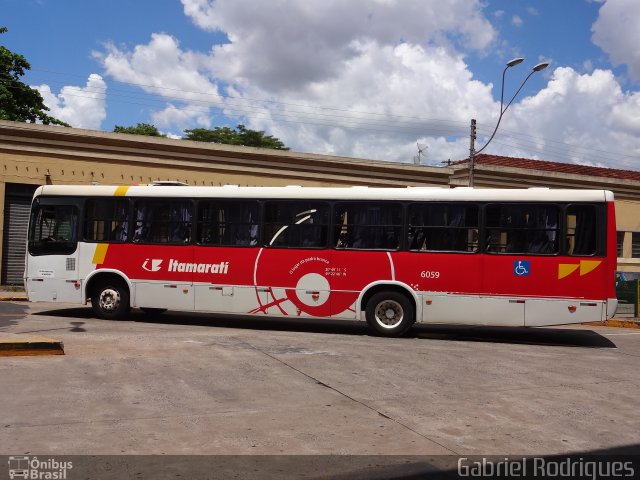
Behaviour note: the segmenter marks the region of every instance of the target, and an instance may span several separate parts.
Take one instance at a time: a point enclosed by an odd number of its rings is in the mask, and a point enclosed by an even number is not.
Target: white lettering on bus
[[[184,272],[201,273],[224,274],[228,273],[229,262],[223,262],[211,264],[201,263],[191,263],[179,262],[174,259],[170,259],[168,271],[171,272]]]

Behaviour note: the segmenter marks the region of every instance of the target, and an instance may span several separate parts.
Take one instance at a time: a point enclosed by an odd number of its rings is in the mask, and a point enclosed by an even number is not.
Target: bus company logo
[[[222,274],[228,274],[229,262],[209,263],[190,263],[180,262],[170,258],[168,272],[184,272]]]
[[[227,274],[229,269],[229,262],[225,261],[217,263],[197,263],[181,262],[174,259],[169,259],[168,272],[175,272],[215,274]],[[161,271],[163,259],[150,259],[146,258],[142,266],[143,269],[149,272],[156,272]]]
[[[142,266],[143,269],[149,272],[156,272],[160,270],[163,259],[151,259],[151,260],[147,258],[144,262]]]
[[[62,480],[67,479],[67,471],[73,469],[73,462],[69,461],[61,461],[51,458],[45,460],[41,460],[37,457],[21,456],[8,456],[8,462],[9,478],[12,479],[18,478],[43,480],[47,479],[54,480]]]

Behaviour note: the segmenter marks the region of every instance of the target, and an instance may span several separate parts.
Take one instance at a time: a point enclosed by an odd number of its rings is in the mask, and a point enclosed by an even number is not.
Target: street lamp
[[[543,62],[535,65],[523,81],[506,106],[503,107],[504,103],[504,89],[506,70],[523,62],[525,58],[515,58],[507,62],[502,75],[501,94],[500,113],[495,127],[489,139],[483,147],[476,151],[475,149],[476,127],[476,119],[471,119],[471,137],[470,146],[469,169],[469,186],[474,187],[474,178],[475,156],[486,148],[495,136],[503,116],[518,94],[522,89],[530,77],[536,72],[543,70],[549,66],[549,62]]]

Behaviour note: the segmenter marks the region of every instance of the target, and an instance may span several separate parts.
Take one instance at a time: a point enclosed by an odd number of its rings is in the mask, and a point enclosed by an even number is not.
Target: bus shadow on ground
[[[409,332],[409,336],[420,338],[495,343],[504,343],[577,347],[606,348],[617,348],[616,344],[606,337],[601,335],[585,326],[581,329],[572,328],[516,327],[471,326],[459,325],[417,325]]]
[[[540,345],[567,347],[616,348],[615,343],[585,326],[581,329],[573,328],[552,328],[538,327],[534,328],[457,325],[435,325],[415,324],[404,337],[414,339]],[[364,322],[323,319],[243,316],[171,311],[158,314],[144,313],[137,309],[133,309],[124,321],[134,321],[139,323],[200,326],[249,330],[302,332],[361,336],[372,334]],[[35,312],[35,315],[44,315],[63,318],[86,319],[95,318],[92,309],[84,307]]]

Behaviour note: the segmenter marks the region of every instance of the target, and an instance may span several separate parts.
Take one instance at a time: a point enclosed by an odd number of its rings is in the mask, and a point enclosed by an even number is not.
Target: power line
[[[72,86],[93,95],[84,95],[77,93],[65,93],[66,96],[107,100],[125,104],[162,108],[161,103],[181,102],[189,105],[180,107],[181,111],[205,114],[210,114],[209,108],[219,109],[224,115],[258,118],[268,118],[281,122],[375,132],[392,132],[454,139],[468,136],[467,127],[465,122],[406,115],[352,110],[342,108],[286,102],[269,99],[261,99],[217,93],[217,97],[210,100],[176,95],[167,95],[161,92],[179,92],[183,94],[214,97],[213,93],[190,91],[175,88],[109,79],[108,81],[143,89],[143,94],[113,87],[100,88]],[[564,141],[502,129],[500,137],[495,143],[508,147],[537,152],[545,152],[566,157],[567,151],[573,152],[581,158],[591,159],[595,161],[628,159],[633,160],[640,160],[638,156],[573,145]],[[36,69],[35,71],[71,77],[87,77],[44,69]],[[41,83],[66,86],[63,81],[47,78]],[[274,112],[267,105],[275,106],[282,111]],[[545,145],[541,150],[539,144],[542,139]],[[484,136],[485,128],[477,128]],[[149,93],[146,88],[157,90]]]

